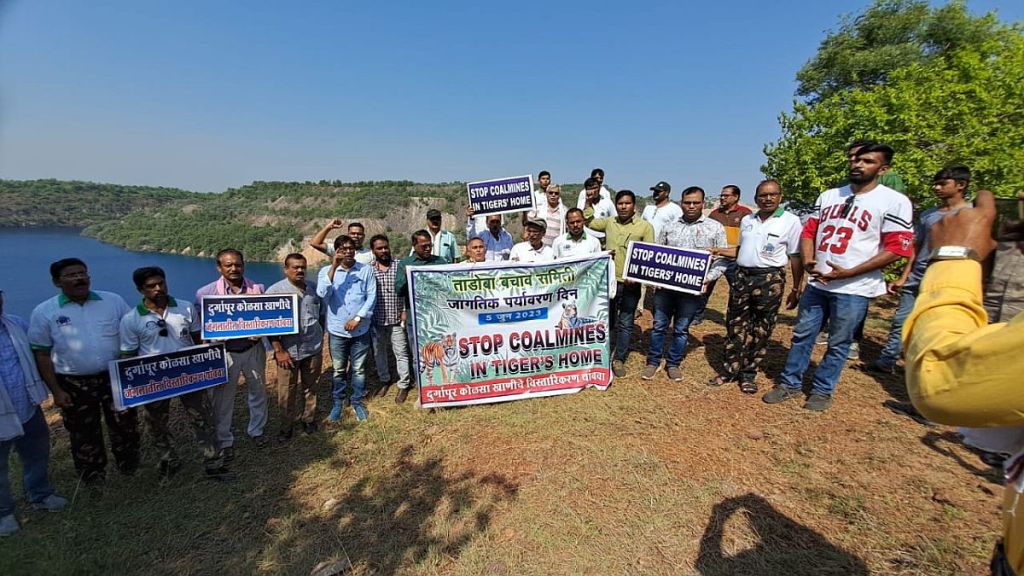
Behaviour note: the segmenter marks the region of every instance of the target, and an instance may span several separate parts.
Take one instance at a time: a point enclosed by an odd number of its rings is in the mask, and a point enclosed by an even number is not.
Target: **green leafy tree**
[[[897,152],[893,166],[903,177],[913,201],[931,203],[930,184],[932,175],[943,166],[957,161],[970,166],[975,175],[975,187],[986,187],[1005,197],[1024,187],[1024,59],[1024,35],[1019,27],[1001,24],[991,15],[972,18],[959,2],[933,9],[916,2],[877,2],[861,17],[825,40],[819,52],[798,75],[803,94],[813,96],[795,103],[792,112],[780,114],[781,138],[765,147],[767,160],[761,171],[779,180],[789,199],[806,205],[821,191],[845,180],[845,149],[852,140],[868,138],[889,143]],[[857,76],[843,72],[841,66],[829,77],[820,69],[812,83],[809,71],[834,61],[845,62],[853,69],[854,56],[844,61],[839,46],[858,53],[856,61],[863,62],[876,52],[881,63],[900,64],[882,72]],[[905,56],[909,45],[914,47],[913,57],[890,59],[890,49],[897,45]],[[959,36],[952,23],[962,27],[965,35]],[[876,15],[884,8],[889,19]]]

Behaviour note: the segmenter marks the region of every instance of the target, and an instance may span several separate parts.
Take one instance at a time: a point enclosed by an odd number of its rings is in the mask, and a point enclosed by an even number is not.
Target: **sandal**
[[[716,376],[708,381],[706,385],[713,387],[719,387],[727,383],[729,380],[724,377],[720,376]]]
[[[752,381],[741,381],[739,384],[740,392],[747,394],[753,394],[757,393],[758,389],[756,382]]]

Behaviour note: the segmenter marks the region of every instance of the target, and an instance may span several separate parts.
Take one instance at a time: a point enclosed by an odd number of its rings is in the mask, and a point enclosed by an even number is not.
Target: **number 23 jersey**
[[[826,273],[832,270],[831,262],[844,269],[854,268],[885,250],[903,257],[911,256],[913,248],[912,204],[906,196],[883,185],[878,185],[869,192],[854,195],[849,185],[824,191],[817,198],[813,215],[805,224],[802,237],[814,240],[816,270]],[[809,281],[817,288],[838,293],[875,297],[886,293],[886,286],[880,269],[868,273],[824,284],[813,279]]]

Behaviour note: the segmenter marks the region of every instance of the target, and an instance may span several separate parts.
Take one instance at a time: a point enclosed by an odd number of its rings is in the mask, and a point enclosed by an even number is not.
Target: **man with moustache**
[[[658,288],[654,295],[654,323],[645,368],[641,376],[644,380],[653,380],[665,355],[665,370],[669,379],[676,382],[682,381],[683,375],[679,367],[685,354],[690,325],[701,304],[702,296],[663,288]],[[680,201],[682,216],[675,221],[665,225],[657,239],[658,244],[689,250],[714,250],[724,248],[728,246],[724,229],[721,224],[703,215],[705,192],[701,187],[691,186],[684,190]],[[704,282],[711,282],[721,276],[724,270],[720,259],[713,261]],[[671,323],[672,329],[670,342],[666,351],[665,338]]]
[[[479,237],[484,241],[486,249],[486,261],[503,261],[508,260],[514,242],[510,233],[502,227],[502,215],[493,214],[486,216],[486,229],[482,231],[477,229],[477,219],[473,217],[473,207],[466,207],[467,219],[467,238],[470,239]],[[445,256],[440,256],[448,262],[453,262]]]
[[[741,191],[738,186],[730,184],[723,187],[720,193],[719,206],[709,213],[710,218],[721,223],[725,230],[727,239],[730,246],[736,246],[739,238],[741,220],[751,214],[751,210],[739,203]],[[707,303],[711,296],[717,283],[717,279],[709,283],[698,312],[694,319],[694,325],[700,324],[704,319]],[[724,275],[731,288],[735,280],[736,266],[735,261],[731,259],[725,259],[726,270]]]
[[[612,204],[614,209],[611,191],[603,184],[605,176],[603,169],[599,168],[594,168],[588,181],[592,180],[596,184],[597,190],[596,194],[600,198]],[[577,207],[582,209],[586,208],[588,195],[586,191],[586,184],[585,189],[580,192],[577,201]],[[609,215],[614,215],[614,211]]]
[[[557,184],[548,185],[544,193],[545,199],[543,203],[539,203],[536,209],[525,213],[523,236],[524,240],[528,240],[528,225],[530,220],[544,220],[546,224],[545,233],[542,239],[543,244],[548,247],[552,246],[555,239],[565,231],[565,220],[566,208],[561,199],[561,187]]]
[[[738,245],[712,249],[713,254],[734,258],[737,265],[736,275],[731,287],[726,318],[727,335],[724,364],[721,375],[711,380],[708,385],[720,386],[728,382],[738,382],[742,393],[753,394],[757,392],[756,371],[766,355],[767,345],[775,326],[778,310],[782,303],[787,263],[793,279],[793,285],[786,302],[787,309],[794,309],[798,302],[799,287],[803,278],[803,269],[800,262],[800,239],[802,228],[799,217],[780,208],[782,193],[777,181],[768,179],[758,184],[755,193],[755,202],[760,210],[741,219]]]
[[[594,218],[595,209],[590,204],[584,211],[585,219],[591,229],[605,233],[606,246],[612,253],[616,267],[617,288],[615,297],[610,302],[609,312],[610,328],[615,331],[615,349],[612,364],[613,375],[621,378],[627,375],[624,364],[628,355],[630,342],[635,322],[635,316],[640,297],[640,284],[623,278],[624,267],[629,241],[654,242],[653,228],[648,222],[636,217],[635,209],[636,205],[635,194],[629,190],[623,190],[616,194],[616,217]]]
[[[322,372],[323,316],[322,304],[316,292],[316,284],[306,279],[307,259],[299,252],[286,255],[284,262],[284,279],[268,287],[267,294],[294,294],[298,297],[300,330],[298,334],[270,337],[274,360],[277,367],[277,394],[280,411],[280,428],[276,440],[281,443],[292,439],[294,424],[299,421],[308,435],[317,431],[316,409],[317,405],[317,394],[316,385]]]
[[[0,537],[11,535],[21,528],[14,515],[15,504],[9,479],[9,457],[12,447],[18,455],[22,468],[22,487],[32,508],[58,512],[66,506],[68,500],[55,494],[49,479],[50,434],[41,405],[50,394],[37,370],[27,333],[30,326],[20,317],[3,312],[3,291],[0,289]]]
[[[459,261],[459,263],[481,263],[486,261],[486,246],[484,242],[481,238],[477,237],[469,240],[467,243],[464,256]]]
[[[616,204],[602,194],[603,189],[599,181],[592,177],[585,181],[584,185],[584,189],[581,193],[581,204],[577,207],[587,213],[588,208],[592,210],[592,219],[598,219],[616,216]],[[606,245],[604,232],[588,227],[587,233],[598,240],[603,247]]]
[[[365,371],[370,341],[369,333],[376,300],[377,286],[371,267],[355,262],[355,243],[345,235],[336,240],[337,251],[330,265],[320,269],[317,284],[317,294],[326,306],[327,326],[333,371],[332,382],[333,406],[328,418],[332,422],[338,422],[341,418],[345,400],[349,400],[358,422],[366,421],[369,417],[364,401],[365,391]]]
[[[143,267],[133,271],[133,282],[142,296],[141,302],[123,316],[120,322],[120,349],[122,357],[171,353],[193,345],[190,329],[196,317],[192,304],[169,295],[165,272],[160,267]],[[222,451],[217,447],[215,418],[209,396],[205,389],[177,396],[195,435],[203,460],[206,478],[219,481],[232,481],[236,477],[224,465]],[[171,398],[147,403],[143,408],[159,459],[159,472],[161,483],[168,481],[180,468],[182,463],[174,447],[169,421]]]
[[[363,242],[365,238],[365,227],[360,222],[351,222],[347,228],[347,234],[356,244],[356,261],[368,265],[373,261],[373,257],[372,252],[368,249],[363,247]],[[334,219],[323,227],[310,241],[310,246],[332,258],[335,253],[335,243],[327,244],[326,237],[331,230],[340,229],[344,225],[342,219]]]
[[[139,463],[139,435],[136,409],[115,411],[107,363],[119,357],[120,348],[119,327],[121,318],[131,309],[116,293],[92,290],[86,264],[78,258],[66,258],[50,264],[50,272],[53,284],[61,290],[60,294],[41,303],[32,312],[28,336],[40,375],[51,391],[55,405],[61,408],[64,425],[68,432],[75,470],[85,483],[100,483],[104,480],[107,457],[104,446],[102,420],[106,421],[112,451],[118,470],[125,475],[134,475]]]
[[[887,292],[881,270],[890,263],[912,254],[913,242],[911,203],[907,197],[879,183],[878,179],[890,166],[894,152],[885,144],[867,144],[851,158],[848,185],[821,193],[815,203],[814,213],[803,228],[801,246],[803,266],[811,278],[799,301],[799,310],[791,347],[785,367],[776,386],[763,397],[764,403],[775,404],[800,396],[803,378],[825,310],[829,311],[830,323],[828,348],[814,375],[812,392],[804,405],[806,410],[823,411],[829,408],[857,326],[864,319],[870,299]]]
[[[234,438],[232,427],[234,404],[239,378],[244,376],[248,390],[247,399],[249,410],[248,434],[259,448],[265,447],[268,442],[264,430],[268,420],[265,377],[266,351],[260,337],[225,339],[225,348],[227,352],[228,382],[210,389],[217,426],[217,441],[227,463],[234,459]],[[239,250],[228,248],[218,252],[215,258],[220,278],[198,289],[195,295],[195,309],[202,311],[202,297],[266,293],[264,286],[244,277],[245,264],[243,255]],[[195,322],[192,327],[194,339],[198,342],[201,331],[202,313],[195,314]]]
[[[407,396],[411,383],[408,345],[401,319],[403,306],[396,290],[396,274],[399,264],[392,258],[388,237],[384,235],[375,235],[369,242],[375,258],[372,268],[377,290],[372,325],[370,332],[377,370],[381,384],[376,396],[385,397],[391,385],[388,349],[390,348],[395,359],[398,376],[397,384],[400,396],[404,390]]]
[[[546,221],[540,218],[536,218],[527,221],[525,229],[527,240],[512,247],[509,260],[514,262],[533,263],[540,263],[553,261],[554,257],[552,248],[544,243],[546,228]]]
[[[600,241],[585,231],[585,220],[583,211],[578,208],[572,208],[566,211],[566,223],[567,233],[559,237],[554,244],[554,258],[558,259],[582,255],[594,254],[601,251]]]

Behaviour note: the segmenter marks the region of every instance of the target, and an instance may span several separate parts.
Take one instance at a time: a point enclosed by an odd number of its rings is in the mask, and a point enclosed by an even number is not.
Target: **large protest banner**
[[[692,250],[634,241],[628,244],[626,259],[624,265],[623,277],[634,281],[691,294],[701,294],[703,286],[712,258],[709,252],[702,250]]]
[[[185,348],[171,353],[142,356],[110,361],[109,368],[114,403],[118,411],[226,383],[228,378],[227,360],[223,342]]]
[[[422,408],[497,402],[577,392],[590,386],[603,390],[611,383],[608,314],[611,261],[607,253],[540,264],[484,263],[411,267],[406,270],[412,297],[413,359],[419,385]]]
[[[297,334],[299,330],[298,309],[298,298],[296,294],[264,294],[260,295],[247,294],[243,295],[203,295],[200,308],[202,340],[210,340]]]
[[[532,177],[528,175],[522,176],[475,182],[471,182],[467,184],[470,205],[473,210],[474,217],[513,212],[529,211],[535,209],[535,200]]]

